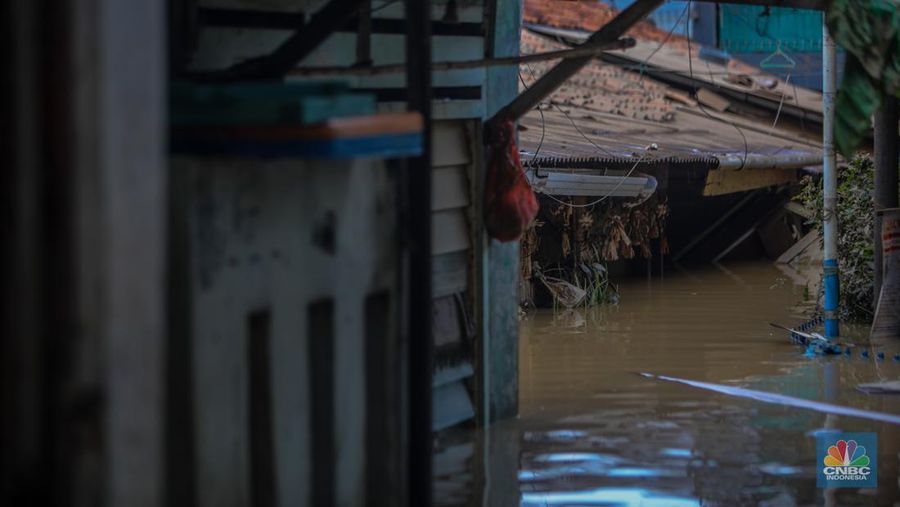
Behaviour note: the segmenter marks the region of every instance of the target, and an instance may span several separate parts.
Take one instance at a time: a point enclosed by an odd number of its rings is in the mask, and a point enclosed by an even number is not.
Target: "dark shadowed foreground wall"
[[[2,110],[4,171],[2,342],[2,460],[0,502],[6,505],[161,505],[162,361],[166,175],[164,153],[164,3],[146,0],[42,1],[5,1],[2,32],[4,37]]]

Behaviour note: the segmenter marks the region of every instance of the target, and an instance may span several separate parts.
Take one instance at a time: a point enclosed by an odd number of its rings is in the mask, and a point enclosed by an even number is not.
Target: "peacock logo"
[[[823,463],[826,467],[866,467],[870,464],[870,460],[866,453],[866,448],[857,444],[856,440],[838,440],[835,444],[829,447],[827,456],[824,458]]]
[[[836,433],[816,435],[816,454],[819,465],[817,473],[817,486],[825,488],[855,487],[870,488],[877,487],[877,453],[878,449],[877,434],[864,432],[848,433]]]

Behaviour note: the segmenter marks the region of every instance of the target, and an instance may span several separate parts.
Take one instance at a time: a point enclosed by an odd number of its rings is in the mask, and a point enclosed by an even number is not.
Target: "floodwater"
[[[787,340],[787,333],[769,327],[769,321],[795,326],[810,314],[809,294],[817,291],[800,276],[766,263],[752,263],[670,274],[651,281],[635,280],[620,286],[621,301],[618,306],[563,311],[541,310],[527,315],[520,325],[520,418],[493,425],[473,446],[466,478],[469,494],[451,501],[472,505],[677,507],[690,506],[900,505],[898,462],[900,427],[745,399],[640,377],[639,371],[746,388],[900,415],[900,395],[865,395],[854,388],[858,383],[900,379],[900,364],[891,358],[900,351],[900,343],[879,344],[873,351],[885,351],[886,359],[838,356],[809,358]],[[878,489],[816,489],[815,434],[834,430],[878,433]],[[842,340],[868,345],[865,329],[846,328]],[[448,489],[438,481],[437,494]]]

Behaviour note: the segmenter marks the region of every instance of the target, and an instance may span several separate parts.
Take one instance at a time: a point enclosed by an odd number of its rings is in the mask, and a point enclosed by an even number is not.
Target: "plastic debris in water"
[[[805,353],[806,357],[811,357],[825,355],[831,355],[840,354],[841,350],[840,346],[828,342],[824,340],[809,340]]]
[[[804,355],[808,357],[813,357],[821,355],[836,354],[840,354],[842,344],[838,343],[833,343],[818,333],[806,333],[774,323],[769,322],[770,326],[788,331],[792,342],[807,346]]]
[[[773,393],[748,389],[744,388],[678,378],[644,372],[636,372],[641,376],[649,379],[684,384],[692,387],[716,392],[732,396],[747,398],[766,403],[778,404],[816,411],[821,413],[847,416],[885,422],[896,425],[900,425],[900,415],[872,411],[820,402]]]

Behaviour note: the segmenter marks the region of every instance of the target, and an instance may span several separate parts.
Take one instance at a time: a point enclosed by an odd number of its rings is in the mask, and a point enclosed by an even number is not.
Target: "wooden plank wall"
[[[464,383],[473,373],[475,318],[471,294],[473,246],[469,212],[472,202],[470,191],[475,165],[473,154],[474,131],[472,123],[461,120],[445,120],[434,123],[433,136],[432,222],[433,292],[435,300],[435,316],[434,331],[436,343],[433,424],[434,430],[441,430],[471,418],[476,414],[471,395]],[[448,312],[452,314],[449,319],[437,318]]]

